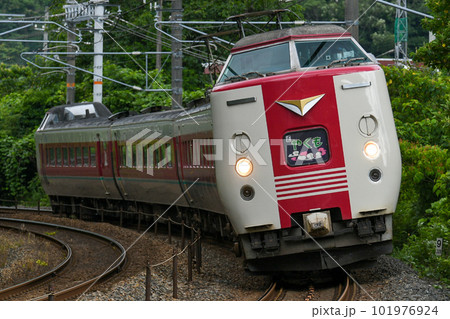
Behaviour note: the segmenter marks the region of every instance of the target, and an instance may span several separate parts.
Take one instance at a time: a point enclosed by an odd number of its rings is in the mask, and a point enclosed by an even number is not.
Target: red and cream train
[[[176,205],[166,213],[173,219],[197,224],[203,231],[233,237],[243,251],[249,270],[256,272],[279,272],[330,269],[377,257],[392,251],[392,215],[395,210],[400,185],[401,165],[399,146],[383,71],[345,30],[336,26],[305,26],[279,30],[243,38],[234,46],[218,80],[208,98],[194,103],[185,109],[138,114],[122,113],[112,115],[103,104],[87,103],[57,106],[49,110],[36,133],[39,175],[55,209],[68,213],[81,209],[77,204],[107,210],[132,208],[136,211],[160,213],[169,205]]]

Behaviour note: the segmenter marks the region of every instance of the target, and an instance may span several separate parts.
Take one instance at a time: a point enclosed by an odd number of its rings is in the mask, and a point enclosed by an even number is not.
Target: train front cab
[[[229,140],[230,147],[224,149],[224,161],[216,164],[217,184],[228,215],[240,239],[250,271],[293,271],[329,269],[376,257],[392,251],[392,215],[395,209],[400,185],[401,164],[399,148],[388,94],[383,72],[348,34],[336,33],[314,37],[299,35],[279,36],[284,31],[277,31],[278,42],[265,40],[262,45],[249,45],[249,38],[241,48],[238,43],[222,74],[222,83],[216,86],[211,97],[214,128],[214,137]],[[250,76],[244,60],[253,54],[253,65],[259,56],[263,65],[284,55],[289,64],[280,63],[275,67],[288,68],[270,70],[256,69],[257,76]],[[252,165],[249,176],[240,176],[233,162],[246,158]],[[246,80],[227,80],[227,73],[240,73],[240,66],[247,73]],[[243,141],[250,142],[246,148]]]

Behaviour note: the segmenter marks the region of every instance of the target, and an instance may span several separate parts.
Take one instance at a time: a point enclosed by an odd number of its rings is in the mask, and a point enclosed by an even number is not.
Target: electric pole
[[[162,9],[163,7],[163,0],[158,0],[158,5],[156,9],[156,18],[157,22],[158,22],[162,21],[162,17],[163,13]],[[157,33],[156,44],[156,52],[161,52],[162,50],[162,46],[161,33],[158,29]],[[161,54],[156,54],[156,69],[161,69]]]
[[[93,102],[102,102],[103,74],[103,25],[104,15],[105,9],[104,4],[110,0],[90,0],[95,3],[96,3],[95,7],[94,24],[94,63],[93,70],[94,68],[93,89]]]
[[[183,85],[182,70],[183,69],[182,60],[183,56],[182,51],[182,43],[176,40],[172,40],[171,50],[172,52],[172,109],[178,108],[182,107],[182,83]],[[180,41],[182,38],[182,28],[180,24],[182,20],[182,0],[172,0],[172,11],[171,20],[179,23],[172,24],[172,36]]]
[[[74,27],[76,23],[84,21],[94,20],[94,62],[93,71],[94,75],[93,80],[93,101],[102,103],[103,67],[103,28],[105,16],[105,6],[110,0],[92,0],[81,4],[73,0],[67,0],[67,4],[64,7],[66,14],[66,22]],[[68,95],[67,100],[72,102],[74,102],[74,93],[75,77],[73,76],[69,82],[70,69],[69,71],[68,80]],[[70,43],[69,44],[68,51],[73,49]],[[73,86],[73,90],[69,89],[69,83]],[[73,92],[73,97],[68,96]],[[73,66],[75,62],[73,56]]]
[[[43,27],[44,28],[43,39],[44,43],[43,44],[43,51],[46,52],[47,52],[48,48],[48,33],[47,29],[48,29],[46,24],[44,24]],[[46,6],[45,9],[45,21],[49,21],[49,7]]]
[[[68,71],[66,80],[67,84],[66,99],[66,104],[71,104],[75,103],[75,68],[69,68]],[[67,34],[68,45],[67,43],[67,53],[68,51],[67,59],[67,63],[71,65],[71,66],[75,66],[75,55],[69,53],[75,52],[74,48],[73,43],[76,39],[75,33],[69,32]],[[68,28],[71,32],[75,30],[75,23],[68,22]]]
[[[346,0],[345,7],[345,16],[346,24],[349,28],[348,32],[349,31],[354,39],[358,41],[359,41],[359,21],[357,21],[359,17],[359,0]]]

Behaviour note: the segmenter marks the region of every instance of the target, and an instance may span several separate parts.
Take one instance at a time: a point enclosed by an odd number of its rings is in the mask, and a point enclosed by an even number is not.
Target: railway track
[[[66,250],[66,258],[58,266],[44,274],[0,291],[0,300],[69,300],[81,294],[94,284],[103,280],[119,270],[125,262],[126,254],[124,247],[116,241],[105,236],[84,230],[66,226],[20,219],[0,218],[0,227],[14,228],[23,231],[31,232],[61,245]],[[54,291],[49,293],[48,289],[50,284]]]
[[[314,294],[316,294],[315,287],[312,285],[309,286],[306,296],[303,290],[299,291],[295,291],[290,289],[285,289],[280,282],[273,281],[269,287],[264,293],[257,301],[281,301],[287,294],[294,295],[299,300],[303,300],[308,301],[313,300]],[[355,300],[356,295],[357,291],[357,285],[350,277],[346,276],[345,279],[335,286],[334,291],[335,289],[334,295],[332,301],[351,301]]]
[[[342,283],[339,284],[337,296],[338,296],[336,300],[339,301],[352,301],[355,299],[357,291],[357,286],[355,282],[348,276],[347,276],[344,284]]]
[[[52,209],[48,207],[27,207],[18,205],[13,207],[9,206],[0,206],[0,212],[9,213],[18,213],[22,212],[29,213],[51,213]]]
[[[259,301],[270,301],[293,300],[303,300],[307,301],[316,299],[318,295],[322,295],[321,290],[315,291],[315,287],[311,285],[308,290],[302,289],[302,291],[298,291],[294,288],[286,287],[280,282],[274,281],[258,300]],[[351,301],[356,297],[357,291],[357,286],[347,275],[346,278],[334,287],[328,290],[335,290],[333,292],[325,294],[328,296],[321,296],[324,300],[345,301]],[[60,291],[54,294],[55,300],[63,300],[73,298],[73,296],[83,293],[87,287],[97,280],[97,276],[79,285],[75,285],[69,289]],[[13,213],[18,211],[14,208],[0,207],[0,211]],[[43,294],[42,296],[32,299],[35,300],[48,300],[48,294]],[[34,208],[26,208],[22,211],[29,212],[37,212],[38,210]],[[50,276],[56,274],[59,270],[56,269],[48,272]],[[0,300],[5,299],[2,295],[3,291],[0,291]],[[53,226],[65,228],[65,226],[53,225]],[[42,209],[41,209],[42,214],[48,212]],[[0,218],[0,227],[1,225],[2,218]],[[109,241],[114,242],[110,238]],[[38,278],[36,282],[40,282]],[[284,298],[288,295],[287,299]],[[18,209],[21,210],[20,206]]]
[[[280,284],[275,281],[274,281],[264,293],[258,300],[259,301],[276,301],[281,300],[282,295],[283,293],[283,289]]]

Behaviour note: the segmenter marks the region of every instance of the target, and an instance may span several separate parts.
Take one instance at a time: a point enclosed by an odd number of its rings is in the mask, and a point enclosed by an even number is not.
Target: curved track
[[[35,232],[28,231],[28,233],[32,233],[36,236],[42,237],[46,240],[53,242],[62,247],[65,252],[65,256],[64,260],[55,267],[47,272],[43,274],[18,284],[9,287],[5,289],[0,290],[0,300],[8,299],[12,297],[18,293],[29,288],[45,282],[61,272],[64,267],[66,267],[72,258],[72,250],[68,244],[58,239],[51,236]],[[15,230],[20,230],[15,227],[1,225],[0,227],[3,228]]]
[[[29,300],[48,300],[49,296],[54,300],[67,300],[81,294],[94,284],[119,270],[125,261],[126,252],[123,246],[116,241],[105,236],[84,230],[66,226],[19,219],[0,218],[0,226],[14,228],[35,233],[45,237],[45,233],[53,233],[50,237],[66,247],[67,255],[64,261],[58,265],[58,269],[50,271],[43,275],[28,281],[0,291],[0,299]],[[44,283],[50,283],[54,292],[49,295]]]
[[[278,283],[274,281],[264,293],[258,300],[259,301],[278,301],[282,295],[283,293],[283,289]]]
[[[357,291],[357,286],[355,282],[349,277],[347,276],[344,284],[341,283],[339,284],[337,301],[353,301],[355,298]]]
[[[281,301],[286,294],[287,293],[294,295],[298,298],[302,300],[308,301],[313,299],[315,293],[315,287],[312,285],[310,285],[305,295],[304,289],[300,289],[299,291],[289,289],[285,290],[279,282],[273,281],[269,287],[264,293],[257,301]],[[346,276],[344,280],[335,285],[335,290],[334,295],[331,301],[351,301],[355,300],[356,295],[357,291],[357,285],[350,277]]]

